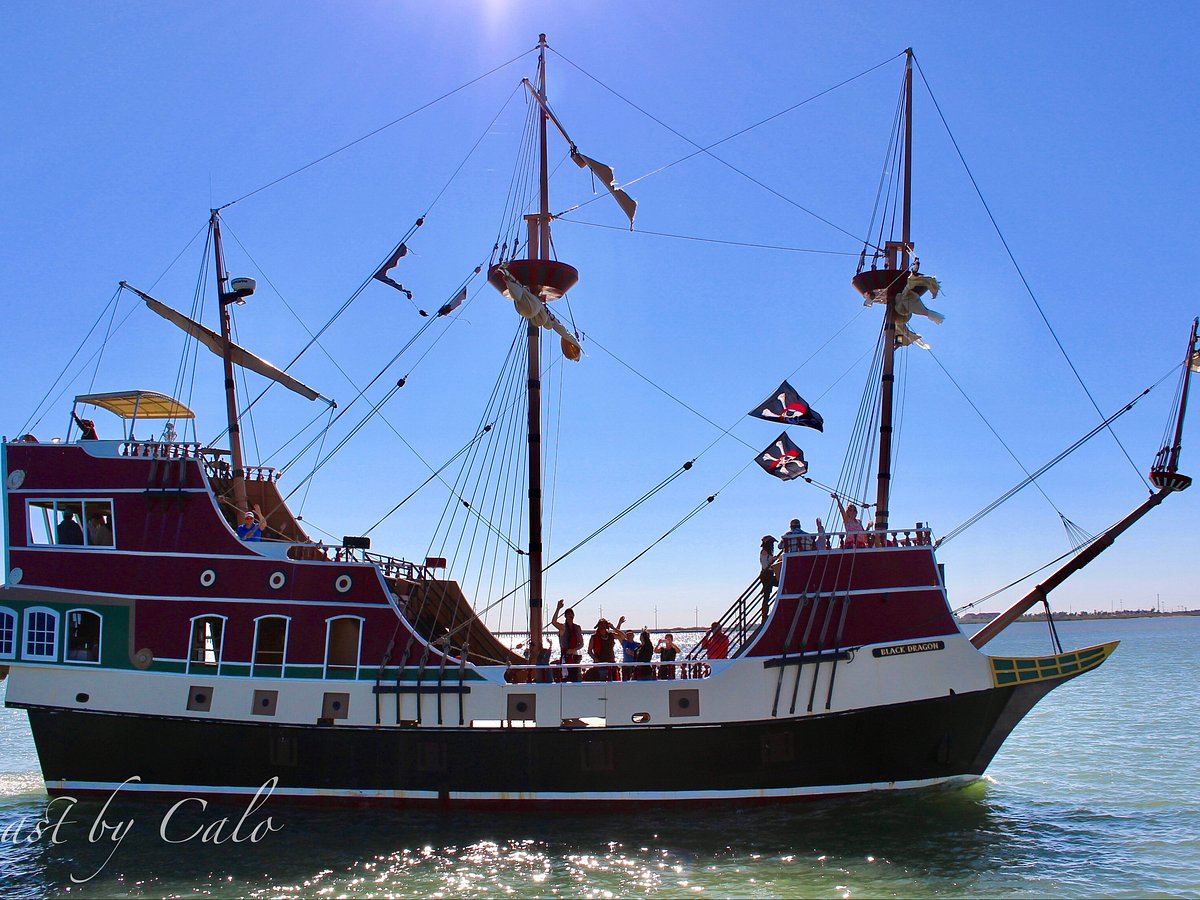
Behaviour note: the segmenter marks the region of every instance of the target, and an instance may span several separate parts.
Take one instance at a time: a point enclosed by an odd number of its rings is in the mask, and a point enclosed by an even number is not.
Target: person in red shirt
[[[719,659],[724,659],[728,658],[729,644],[728,638],[723,632],[719,622],[713,622],[710,629],[701,640],[700,645],[705,652],[708,659],[712,660]]]
[[[575,621],[574,609],[567,609],[563,612],[565,600],[559,599],[551,624],[558,632],[562,657],[562,662],[569,667],[565,673],[568,680],[577,682],[581,680],[581,671],[580,666],[584,644],[582,629]],[[559,613],[563,614],[564,621],[559,623]]]

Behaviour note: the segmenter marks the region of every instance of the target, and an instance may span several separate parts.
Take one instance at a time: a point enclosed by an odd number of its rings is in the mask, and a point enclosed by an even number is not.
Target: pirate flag
[[[807,426],[823,432],[823,419],[820,414],[813,410],[788,382],[784,381],[772,395],[757,406],[748,415],[769,421],[781,422],[785,424]]]
[[[804,476],[809,470],[801,449],[794,444],[784,431],[779,438],[757,456],[756,461],[767,473],[785,481]]]

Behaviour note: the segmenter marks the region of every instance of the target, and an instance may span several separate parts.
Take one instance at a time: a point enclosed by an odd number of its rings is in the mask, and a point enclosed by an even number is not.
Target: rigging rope
[[[937,101],[919,63],[914,55],[914,62],[932,102],[971,183],[1007,255],[1024,287],[1066,362],[1097,413],[1102,419],[1102,427],[1106,428],[1145,487],[1150,491],[1151,487],[1145,475],[1138,468],[1113,430],[1109,427],[1099,406],[1055,331],[1009,245],[979,186]]]
[[[938,540],[937,546],[943,545],[980,520],[1036,479],[1105,429],[1111,430],[1111,424],[1133,408],[1138,402],[1166,379],[1176,372],[1173,366],[1164,376],[1136,396],[1127,404],[1097,425],[1067,448],[981,510]]]
[[[807,208],[713,153],[712,149],[795,110],[863,77],[905,55],[900,53],[852,77],[845,80],[706,146],[694,141],[618,92],[551,47],[553,52],[571,66],[622,101],[697,149],[693,153],[632,180],[622,183],[621,187],[626,188],[640,181],[664,171],[701,154],[705,154],[788,204],[858,242],[863,241],[860,237]]]
[[[506,62],[423,104],[393,120],[306,164],[255,189],[221,206],[219,210],[228,208],[321,163],[342,152],[377,135],[386,130],[427,109],[516,62],[535,50],[531,48]]]

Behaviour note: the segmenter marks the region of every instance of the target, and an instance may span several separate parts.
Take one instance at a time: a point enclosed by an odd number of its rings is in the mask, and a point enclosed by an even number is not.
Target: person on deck
[[[728,658],[729,644],[728,638],[723,632],[719,622],[713,622],[710,629],[701,640],[700,645],[709,660],[724,659]]]
[[[237,535],[242,541],[251,542],[262,542],[262,527],[254,511],[247,510],[244,515],[242,524],[237,527]]]
[[[679,648],[674,642],[672,633],[668,633],[658,643],[654,650],[660,654],[661,664],[658,668],[658,677],[662,679],[675,680],[675,661],[678,655]]]
[[[789,522],[789,531],[784,534],[782,538],[783,550],[788,552],[807,551],[815,548],[815,538],[803,529],[799,519],[795,518]]]
[[[636,655],[636,660],[638,664],[635,677],[639,680],[652,680],[654,676],[652,664],[654,649],[648,627],[644,626],[640,634],[639,644]]]
[[[762,613],[764,622],[767,614],[769,599],[772,592],[777,583],[775,543],[775,538],[769,534],[762,538],[760,548],[760,582],[762,590]]]
[[[844,507],[839,496],[835,492],[831,495],[836,502],[843,520],[846,537],[845,546],[868,547],[867,533],[858,517],[858,508],[853,504]]]
[[[635,673],[634,665],[637,661],[637,656],[639,648],[639,642],[635,639],[633,631],[626,631],[621,638],[622,658],[622,668],[620,674],[621,680],[633,680]]]
[[[565,600],[559,599],[551,623],[558,633],[563,663],[567,668],[565,673],[568,680],[576,682],[580,681],[582,676],[580,667],[584,643],[581,627],[576,623],[574,610],[568,608],[563,612]],[[565,620],[560,624],[559,619],[560,612]]]
[[[84,545],[84,534],[81,526],[75,518],[75,514],[70,511],[64,511],[61,520],[56,529],[56,543],[62,545],[66,544],[77,545]]]
[[[616,627],[602,617],[597,623],[595,631],[589,640],[588,653],[597,666],[589,671],[588,680],[610,681],[616,679],[618,672],[615,665],[615,647],[619,632],[618,628],[625,621],[623,616]]]

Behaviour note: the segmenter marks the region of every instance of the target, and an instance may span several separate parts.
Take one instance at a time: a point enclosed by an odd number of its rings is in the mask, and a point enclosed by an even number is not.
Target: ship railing
[[[230,455],[228,450],[216,448],[203,448],[202,453],[206,474],[211,477],[221,479],[232,479],[233,472],[232,465],[226,457]],[[265,466],[244,466],[243,471],[245,480],[260,482],[277,482],[282,474],[273,467]]]
[[[656,662],[644,663],[605,663],[587,662],[570,664],[557,662],[540,665],[525,664],[508,666],[505,676],[507,682],[520,684],[539,683],[594,683],[648,681],[683,681],[707,678],[711,675],[711,668],[706,660],[681,659],[671,663]]]
[[[792,536],[785,535],[782,540],[783,552],[803,552],[836,549],[871,549],[922,546],[929,546],[933,543],[930,529],[921,522],[912,528],[856,532],[830,532]]]
[[[425,580],[431,577],[431,571],[428,566],[410,562],[403,559],[370,552],[362,549],[327,545],[323,543],[315,544],[293,544],[289,551],[289,557],[308,560],[321,559],[332,562],[349,562],[374,564],[386,578],[408,580],[412,581]]]
[[[204,451],[200,443],[192,442],[173,442],[126,440],[118,443],[117,452],[119,456],[164,459],[199,459]]]

